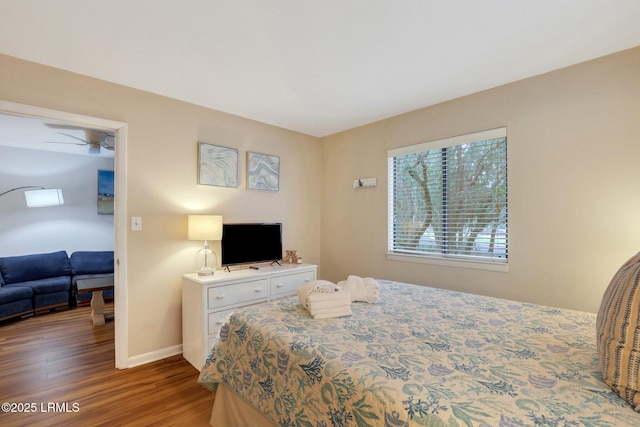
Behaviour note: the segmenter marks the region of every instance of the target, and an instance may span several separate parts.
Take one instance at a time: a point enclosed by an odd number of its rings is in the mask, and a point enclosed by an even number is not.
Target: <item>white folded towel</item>
[[[319,310],[313,312],[312,317],[315,319],[325,319],[339,317],[347,316],[352,314],[351,310],[350,305],[345,305],[336,307]]]
[[[314,319],[338,317],[350,315],[352,314],[350,306],[351,300],[350,294],[335,284],[331,282],[323,280],[317,280],[308,283],[297,290],[299,301],[302,306],[309,312]]]
[[[343,290],[342,288],[331,282],[324,280],[316,280],[307,283],[297,289],[297,292],[300,303],[301,304],[306,307],[308,298],[310,294],[320,294],[328,296],[329,298],[333,298],[332,294]]]
[[[338,291],[341,295],[335,295],[335,293],[328,294],[326,293],[313,293],[313,292],[308,295],[306,300],[308,305],[311,302],[335,302],[337,298],[343,297],[347,292],[341,289]],[[349,295],[349,303],[351,300],[350,293]]]
[[[341,291],[339,295],[335,297],[331,300],[324,299],[318,300],[315,297],[316,294],[312,294],[308,296],[306,309],[313,314],[321,312],[327,310],[332,310],[339,307],[346,307],[350,309],[351,299],[347,292]]]
[[[377,303],[379,296],[379,291],[380,285],[374,278],[364,278],[354,275],[349,275],[346,281],[337,282],[339,286],[351,294],[351,301],[355,302]]]
[[[339,305],[334,304],[330,305],[329,304],[319,305],[315,305],[312,303],[309,304],[308,310],[314,314],[320,314],[340,312],[350,310],[350,305],[340,301]]]

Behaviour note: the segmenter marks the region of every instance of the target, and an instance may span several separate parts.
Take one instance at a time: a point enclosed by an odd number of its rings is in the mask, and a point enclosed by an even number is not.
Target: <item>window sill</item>
[[[404,254],[389,252],[387,254],[387,259],[393,261],[407,262],[427,264],[461,268],[502,272],[508,272],[508,264],[486,261],[467,260],[453,259],[444,257],[417,255]]]

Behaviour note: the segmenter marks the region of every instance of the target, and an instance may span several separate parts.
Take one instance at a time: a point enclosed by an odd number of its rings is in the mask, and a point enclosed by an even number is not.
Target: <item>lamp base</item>
[[[196,256],[196,261],[195,265],[198,276],[210,276],[214,275],[215,267],[216,269],[217,259],[214,251],[210,249],[207,241],[205,241],[203,249],[199,250]]]
[[[202,269],[197,271],[198,276],[210,276],[214,275],[214,270],[212,269]]]

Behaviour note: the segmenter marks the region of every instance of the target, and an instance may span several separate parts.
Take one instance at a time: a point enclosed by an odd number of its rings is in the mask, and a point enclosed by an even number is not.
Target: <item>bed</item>
[[[352,303],[352,316],[315,321],[294,298],[238,309],[220,331],[220,342],[214,346],[200,374],[199,382],[216,393],[211,423],[216,427],[248,425],[297,426],[476,426],[522,427],[527,426],[640,426],[640,416],[602,381],[596,349],[595,314],[522,303],[396,282],[380,280],[380,299],[377,304]]]

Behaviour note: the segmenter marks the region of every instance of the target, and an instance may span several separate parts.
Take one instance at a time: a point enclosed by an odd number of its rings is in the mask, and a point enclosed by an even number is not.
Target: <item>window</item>
[[[390,150],[388,154],[389,184],[389,254],[506,264],[508,254],[507,235],[507,147],[506,128],[501,128]]]

